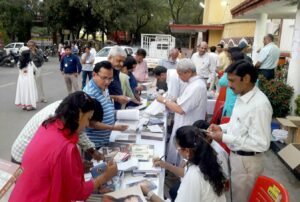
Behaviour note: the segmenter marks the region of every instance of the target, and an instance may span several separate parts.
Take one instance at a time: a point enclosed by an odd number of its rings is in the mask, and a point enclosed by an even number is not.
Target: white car
[[[6,52],[6,54],[9,54],[10,52],[11,51],[15,53],[19,53],[20,48],[21,48],[26,45],[22,42],[14,42],[16,43],[11,43],[5,46],[4,49]]]
[[[108,55],[110,51],[113,46],[108,46],[103,48],[96,54],[94,64],[96,64],[97,63],[108,59]],[[133,48],[128,46],[121,46],[122,50],[123,48],[127,54],[128,55],[133,55],[134,51],[133,53]]]

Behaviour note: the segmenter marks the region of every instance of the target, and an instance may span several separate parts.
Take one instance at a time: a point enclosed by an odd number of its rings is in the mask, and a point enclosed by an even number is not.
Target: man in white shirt
[[[170,140],[168,148],[167,157],[167,161],[173,164],[178,165],[181,160],[175,147],[174,140],[175,134],[178,128],[188,125],[192,125],[195,121],[201,119],[205,119],[206,114],[207,96],[207,92],[205,82],[197,75],[196,71],[196,67],[190,59],[183,59],[178,62],[177,68],[177,72],[179,77],[182,81],[187,83],[187,86],[181,95],[177,98],[176,102],[165,98],[161,96],[157,96],[157,101],[164,104],[169,110],[175,112],[174,123]]]
[[[227,144],[231,151],[230,157],[231,171],[231,176],[232,198],[234,202],[238,201],[239,202],[248,201],[251,192],[256,179],[263,171],[263,153],[269,149],[271,133],[272,107],[268,99],[255,84],[257,80],[257,72],[253,65],[246,61],[242,60],[232,64],[227,68],[228,78],[228,86],[238,95],[234,109],[229,123],[218,126],[213,124],[209,128],[210,133],[207,133],[207,135],[218,141],[222,141]]]
[[[93,54],[90,52],[91,48],[92,47],[87,46],[86,48],[85,46],[85,52],[81,57],[81,62],[83,67],[82,70],[82,90],[85,87],[86,83],[87,76],[89,78],[89,82],[92,78],[93,68],[93,66],[95,58]]]
[[[210,55],[212,63],[213,68],[215,69],[215,72],[210,79],[213,79],[208,82],[209,84],[210,82],[209,91],[213,90],[216,83],[217,78],[216,76],[217,72],[216,72],[218,65],[219,67],[220,60],[218,54],[216,52],[216,46],[211,46],[210,49],[209,55]]]
[[[263,41],[264,45],[264,46],[260,51],[258,56],[258,60],[256,64],[255,63],[255,68],[259,69],[259,74],[261,74],[268,80],[274,79],[275,77],[275,68],[277,67],[280,54],[280,50],[274,42],[274,36],[271,34],[269,34],[265,36]]]
[[[213,64],[213,60],[211,56],[207,53],[208,46],[206,42],[202,42],[196,47],[198,48],[198,52],[194,53],[191,58],[196,67],[197,75],[206,80],[207,83],[213,80],[215,73],[215,65]]]

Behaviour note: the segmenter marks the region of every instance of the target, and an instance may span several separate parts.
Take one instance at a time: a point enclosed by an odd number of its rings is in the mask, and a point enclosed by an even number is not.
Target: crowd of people
[[[162,59],[153,71],[157,93],[156,100],[167,108],[169,119],[174,121],[170,128],[167,145],[166,160],[153,159],[153,165],[163,167],[182,179],[170,190],[171,199],[178,202],[187,201],[247,201],[256,179],[263,171],[263,157],[270,145],[272,108],[268,99],[257,86],[259,73],[272,80],[279,55],[278,47],[274,44],[272,35],[268,34],[264,39],[265,46],[259,52],[258,62],[254,65],[251,58],[246,54],[247,45],[243,42],[238,46],[224,50],[223,44],[210,47],[210,53],[206,42],[198,43],[197,50],[190,58],[177,58],[181,54],[177,48],[172,48],[169,52],[169,57]],[[104,183],[117,174],[116,163],[110,162],[105,172],[93,180],[85,182],[83,176],[85,169],[89,171],[91,159],[102,160],[103,156],[98,150],[108,144],[111,131],[125,131],[129,126],[115,124],[115,116],[116,110],[139,105],[141,100],[140,95],[143,88],[142,84],[149,79],[146,58],[147,52],[143,49],[138,49],[134,56],[128,56],[120,46],[111,47],[107,60],[94,64],[95,56],[90,45],[85,48],[85,53],[79,58],[74,52],[74,47],[68,46],[63,47],[64,53],[60,58],[60,70],[63,74],[69,95],[65,98],[49,105],[33,116],[20,133],[12,147],[12,161],[22,165],[24,172],[18,180],[9,201],[64,201],[85,200]],[[19,65],[20,69],[16,99],[16,104],[28,110],[34,107],[39,95],[40,101],[46,102],[42,87],[41,81],[35,81],[34,77],[41,76],[40,70],[43,63],[33,41],[28,41],[28,47],[22,51]],[[226,87],[226,98],[222,116],[229,117],[231,121],[221,125],[207,122],[207,109],[208,91],[213,90],[219,91],[220,87]],[[141,189],[150,201],[164,201],[142,184]],[[82,71],[82,86],[79,88],[78,77]],[[79,153],[78,144],[84,154]],[[42,89],[37,93],[36,86]]]

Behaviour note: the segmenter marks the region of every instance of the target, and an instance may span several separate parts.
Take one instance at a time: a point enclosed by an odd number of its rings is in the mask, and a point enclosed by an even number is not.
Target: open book
[[[127,109],[125,110],[117,110],[116,113],[116,118],[117,120],[115,124],[117,125],[121,124],[124,125],[128,125],[128,130],[127,128],[126,132],[136,132],[137,128],[138,130],[139,116],[139,110],[135,109]]]
[[[0,160],[0,199],[2,198],[9,189],[15,182],[22,172],[22,171],[21,167],[17,164],[1,159]]]

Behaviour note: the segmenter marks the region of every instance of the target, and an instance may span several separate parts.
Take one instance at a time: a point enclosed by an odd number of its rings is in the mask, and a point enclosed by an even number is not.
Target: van
[[[22,42],[13,42],[15,43],[11,43],[5,46],[4,49],[6,52],[6,54],[9,54],[10,52],[11,51],[18,54],[21,47],[22,49],[22,47],[26,45]]]

